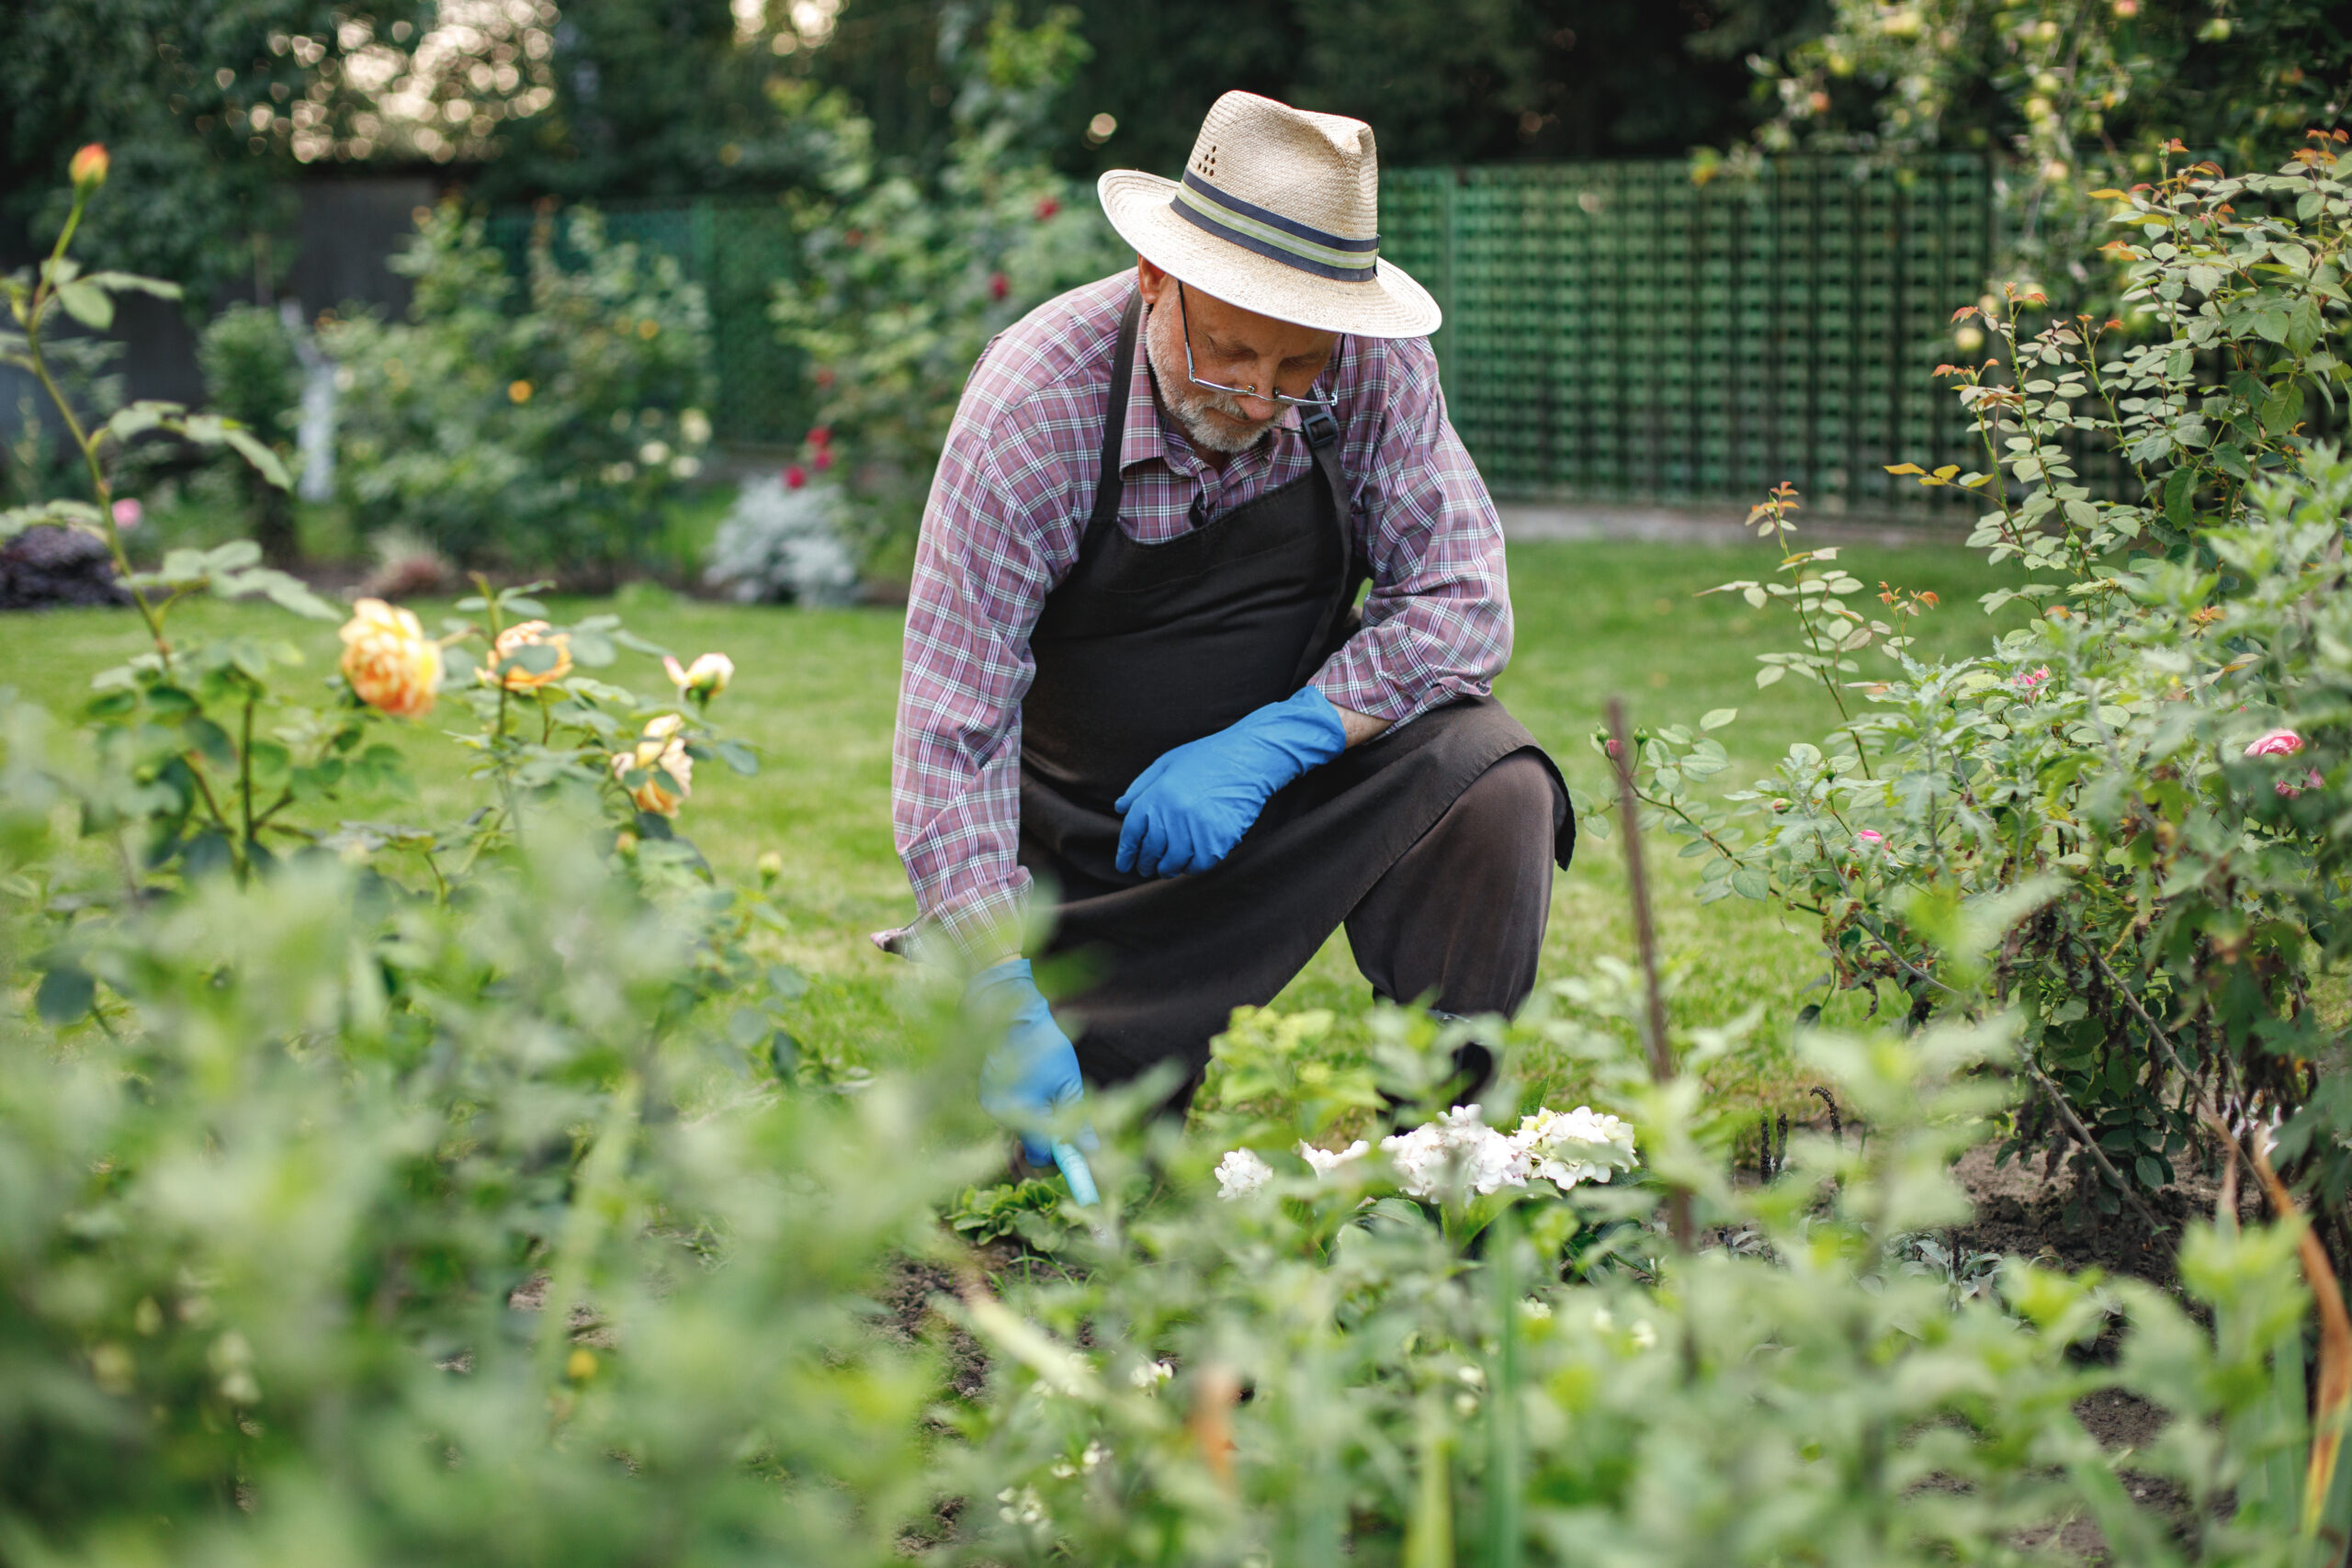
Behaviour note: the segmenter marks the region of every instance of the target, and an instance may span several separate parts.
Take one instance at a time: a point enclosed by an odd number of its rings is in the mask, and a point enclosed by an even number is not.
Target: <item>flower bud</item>
[[[84,146],[75,152],[70,164],[69,173],[72,182],[77,189],[94,189],[104,182],[108,172],[110,161],[107,149],[102,143],[92,142]]]
[[[699,656],[689,665],[681,666],[674,655],[664,655],[665,671],[682,694],[698,702],[706,702],[724,691],[731,681],[735,668],[730,659],[723,653],[710,652]]]

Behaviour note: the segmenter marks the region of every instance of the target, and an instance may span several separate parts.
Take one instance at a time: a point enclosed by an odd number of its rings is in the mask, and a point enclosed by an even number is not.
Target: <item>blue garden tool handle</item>
[[[1099,1205],[1099,1193],[1085,1155],[1077,1145],[1067,1140],[1056,1140],[1052,1145],[1053,1159],[1064,1176],[1073,1201],[1082,1208]]]

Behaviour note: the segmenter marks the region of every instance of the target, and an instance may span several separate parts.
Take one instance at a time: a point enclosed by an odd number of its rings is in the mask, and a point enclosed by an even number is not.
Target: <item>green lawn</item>
[[[708,604],[634,591],[618,606],[636,630],[688,656],[713,648],[731,654],[740,674],[713,716],[763,751],[763,772],[751,780],[708,766],[680,825],[724,872],[748,877],[759,854],[775,850],[786,863],[777,902],[790,922],[787,955],[815,979],[799,1028],[808,1044],[865,1059],[888,1058],[897,1038],[899,963],[874,951],[865,934],[909,919],[912,906],[891,847],[888,814],[890,731],[898,673],[899,616],[886,611],[806,612]],[[1690,721],[1711,707],[1739,707],[1740,721],[1721,734],[1737,765],[1722,782],[1745,781],[1792,739],[1817,738],[1831,716],[1825,694],[1790,682],[1758,692],[1753,654],[1791,645],[1789,623],[1730,596],[1695,597],[1721,580],[1769,570],[1768,547],[1707,551],[1612,542],[1518,545],[1511,553],[1518,652],[1497,690],[1585,792],[1605,795],[1608,777],[1585,741],[1611,693],[1623,695],[1636,722]],[[1675,1006],[1679,1016],[1714,1021],[1759,1002],[1767,1018],[1753,1052],[1711,1073],[1726,1101],[1782,1102],[1803,1092],[1788,1075],[1784,1030],[1825,969],[1806,931],[1742,900],[1702,907],[1690,897],[1699,863],[1666,858],[1658,873],[1664,943],[1681,973]],[[140,633],[129,613],[74,611],[0,616],[0,681],[66,716],[95,671],[136,649]],[[1983,647],[1992,629],[1973,601],[2002,578],[1962,549],[1923,546],[1901,550],[1848,547],[1840,558],[1860,579],[1936,590],[1944,603],[1921,628],[1921,648],[1959,653]],[[1590,839],[1556,886],[1544,974],[1574,974],[1600,955],[1632,953],[1620,845]],[[469,799],[460,755],[431,721],[404,731],[425,798],[417,804],[354,806],[354,816],[444,816]],[[266,624],[296,637],[322,677],[334,669],[334,628],[300,623],[266,608],[192,604],[180,611],[190,630]],[[1284,995],[1285,1005],[1325,1005],[1363,996],[1342,937],[1336,937]],[[661,690],[659,667],[628,654],[616,678]],[[1832,1004],[1832,1020],[1860,1007],[1850,997]],[[557,605],[559,618],[590,612],[587,605]],[[440,607],[418,606],[430,626]]]

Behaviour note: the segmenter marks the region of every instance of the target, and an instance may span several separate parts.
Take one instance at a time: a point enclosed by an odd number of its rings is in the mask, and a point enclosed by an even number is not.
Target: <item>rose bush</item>
[[[1657,729],[1641,746],[1642,795],[1651,813],[1708,860],[1702,897],[1765,898],[1818,920],[1833,984],[1893,998],[1911,1021],[2015,1005],[2028,1019],[2015,1145],[2072,1159],[2081,1201],[2109,1213],[2205,1156],[2207,1122],[2287,1121],[2281,1146],[2298,1178],[2324,1198],[2320,1221],[2339,1260],[2352,1256],[2342,1208],[2352,1172],[2352,1102],[2321,1066],[2341,1055],[2342,1023],[2320,999],[2352,954],[2347,820],[2345,527],[2352,510],[2352,462],[2312,428],[2352,389],[2345,282],[2352,198],[2335,131],[2276,174],[2234,177],[2199,164],[2128,193],[2108,192],[2132,277],[2132,321],[2063,320],[2034,328],[2029,294],[2002,314],[1966,306],[2000,352],[1982,364],[1943,367],[1980,424],[1987,461],[1982,472],[1894,470],[1988,497],[1973,542],[2021,572],[1985,604],[2036,605],[2038,617],[1973,660],[1920,663],[1899,631],[1926,598],[1883,592],[1883,615],[1866,615],[1835,550],[1795,547],[1785,494],[1757,509],[1756,523],[1781,548],[1780,580],[1725,588],[1793,609],[1804,646],[1768,657],[1758,684],[1792,675],[1820,682],[1844,717],[1823,743],[1794,745],[1770,776],[1713,802],[1700,783],[1724,768],[1721,746],[1681,726]],[[2016,919],[1995,966],[1963,985],[1935,963],[1935,933],[1996,907]],[[2126,494],[2098,497],[2078,479],[2075,452],[2086,441],[2109,445],[2133,478]],[[1872,674],[1859,660],[1874,643],[1887,659]]]

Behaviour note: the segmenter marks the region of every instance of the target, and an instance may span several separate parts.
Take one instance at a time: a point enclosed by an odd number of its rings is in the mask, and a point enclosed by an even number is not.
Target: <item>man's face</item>
[[[1213,390],[1199,385],[1187,375],[1185,326],[1189,320],[1192,372],[1204,381],[1303,397],[1330,361],[1338,334],[1269,318],[1232,305],[1189,287],[1180,292],[1176,280],[1147,260],[1138,260],[1138,283],[1146,302],[1153,307],[1147,333],[1147,350],[1164,402],[1195,446],[1221,454],[1243,453],[1261,440],[1282,412],[1271,398]]]

